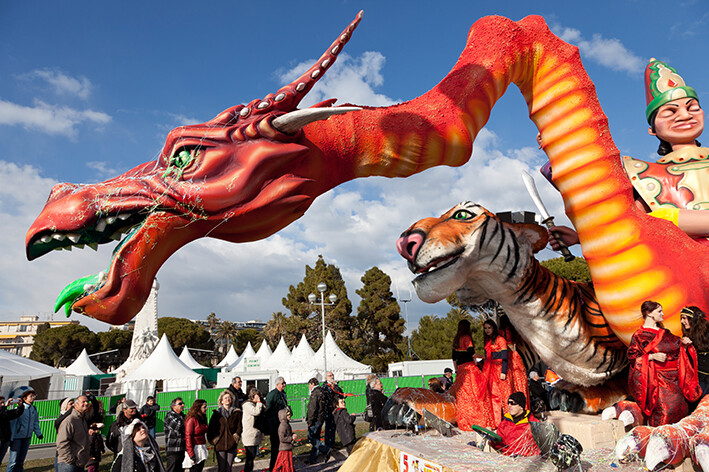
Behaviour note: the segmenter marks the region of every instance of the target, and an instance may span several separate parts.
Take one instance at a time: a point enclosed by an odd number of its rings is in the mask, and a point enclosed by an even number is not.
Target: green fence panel
[[[207,389],[199,390],[198,394],[198,398],[207,401],[207,405],[217,405],[219,396],[226,389],[219,388],[215,389]]]
[[[305,418],[307,411],[307,402],[305,398],[301,397],[299,398],[289,399],[287,404],[291,407],[292,413],[292,420],[300,420]]]
[[[342,390],[346,393],[359,394],[364,394],[366,389],[366,379],[358,379],[356,380],[348,380],[340,381],[338,384]]]
[[[37,444],[41,444],[56,443],[56,432],[54,428],[54,418],[52,419],[39,420],[40,429],[43,435],[43,439],[39,439],[33,435],[32,439],[30,444],[34,445]]]
[[[287,399],[292,399],[305,397],[309,397],[309,385],[306,383],[300,383],[296,384],[286,384],[285,391]]]
[[[397,386],[396,381],[402,377],[383,377],[385,378],[381,378],[384,393],[388,396],[396,390]]]
[[[397,377],[397,384],[398,388],[408,387],[419,388],[427,388],[427,384],[424,385],[422,375],[417,376]]]
[[[35,401],[33,404],[37,410],[40,419],[44,418],[48,418],[55,419],[60,415],[60,404],[61,400],[41,400],[39,401]]]
[[[356,414],[363,413],[366,407],[366,396],[364,394],[360,395],[346,397],[345,400],[346,408],[350,414]]]
[[[195,390],[189,390],[187,391],[159,392],[156,396],[156,401],[161,407],[165,405],[169,405],[175,397],[181,397],[185,403],[185,412],[189,409],[194,402],[195,398]]]

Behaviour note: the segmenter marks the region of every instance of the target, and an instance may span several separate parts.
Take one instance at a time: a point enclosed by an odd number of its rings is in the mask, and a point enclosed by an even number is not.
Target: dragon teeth
[[[95,251],[99,250],[98,249],[98,244],[96,243],[92,243],[88,244],[89,247]]]
[[[118,231],[111,235],[110,239],[118,241],[120,241],[122,237],[122,233],[119,231]]]
[[[52,236],[52,238],[58,241],[63,241],[66,237],[66,235],[59,233],[54,233]]]
[[[121,220],[125,220],[129,218],[130,216],[130,214],[128,213],[123,213],[116,216]]]
[[[95,230],[99,232],[103,232],[106,228],[107,224],[107,221],[104,219],[100,219],[97,223],[95,227]]]
[[[83,244],[77,244],[73,247],[76,247],[78,249],[82,249],[86,246]]]
[[[69,239],[74,243],[77,243],[81,237],[80,234],[74,233],[69,233],[65,236]]]
[[[52,240],[52,236],[48,235],[45,235],[40,238],[40,241],[44,243],[48,243]]]
[[[111,224],[115,223],[116,219],[116,217],[115,216],[111,216],[106,218],[106,222],[109,224]]]

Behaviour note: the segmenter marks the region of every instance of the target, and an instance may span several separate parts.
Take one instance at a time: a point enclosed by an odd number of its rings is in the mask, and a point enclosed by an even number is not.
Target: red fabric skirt
[[[525,408],[527,411],[530,407],[530,399],[526,369],[525,369],[523,361],[520,355],[517,351],[508,350],[508,370],[507,375],[511,377],[512,387],[512,393],[519,392],[517,391],[524,393],[527,401]]]
[[[479,368],[472,362],[458,365],[454,387],[457,405],[456,412],[456,421],[458,426],[461,430],[470,431],[472,425],[476,425],[488,428],[496,427],[491,406],[486,380],[483,376]]]
[[[294,472],[293,453],[291,449],[286,451],[279,451],[276,462],[273,469],[273,472]]]

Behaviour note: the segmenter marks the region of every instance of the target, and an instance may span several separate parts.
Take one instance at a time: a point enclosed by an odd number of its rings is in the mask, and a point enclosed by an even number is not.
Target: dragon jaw
[[[92,247],[121,239],[123,233],[130,233],[118,244],[106,273],[82,278],[68,285],[57,300],[56,310],[66,303],[67,317],[72,310],[112,324],[123,324],[134,317],[146,301],[155,276],[164,262],[178,249],[193,240],[207,236],[234,242],[254,241],[270,236],[304,214],[315,198],[341,182],[321,165],[322,152],[304,139],[300,128],[311,122],[359,109],[352,107],[331,107],[334,99],[305,110],[296,110],[297,105],[334,62],[362,18],[361,11],[313,66],[295,81],[261,99],[227,109],[209,122],[172,129],[157,161],[143,164],[114,179],[91,185],[58,184],[53,188],[45,207],[27,232],[25,244],[28,259],[33,260],[53,250]]]

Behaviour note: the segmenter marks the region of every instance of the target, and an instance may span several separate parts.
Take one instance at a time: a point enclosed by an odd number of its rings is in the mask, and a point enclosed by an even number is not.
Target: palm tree
[[[235,324],[231,322],[227,321],[223,321],[218,324],[215,333],[215,339],[219,344],[222,348],[222,353],[224,356],[228,352],[228,348],[232,343],[236,337],[238,331]]]

